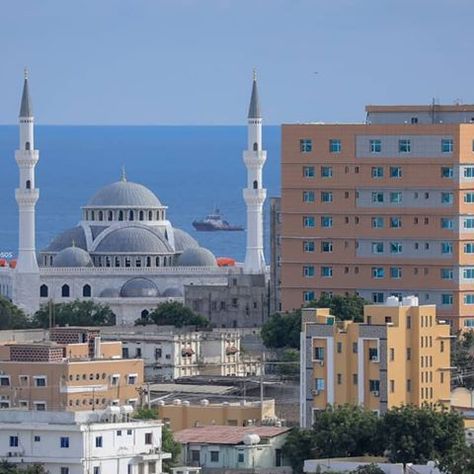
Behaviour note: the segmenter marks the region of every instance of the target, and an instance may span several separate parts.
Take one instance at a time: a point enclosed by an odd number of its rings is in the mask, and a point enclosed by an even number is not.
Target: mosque
[[[186,232],[173,226],[166,216],[167,208],[151,190],[140,184],[128,181],[124,169],[120,180],[98,190],[82,209],[81,219],[77,225],[60,233],[43,249],[37,254],[35,243],[35,207],[39,197],[39,190],[35,184],[35,168],[39,160],[39,152],[34,147],[34,120],[27,73],[25,75],[19,118],[20,145],[14,156],[19,168],[19,185],[15,192],[19,213],[19,246],[16,264],[0,267],[0,293],[31,314],[46,302],[65,302],[77,299],[91,299],[109,305],[116,315],[118,324],[132,323],[162,302],[172,300],[183,301],[185,285],[226,285],[230,275],[265,274],[267,270],[263,252],[263,227],[262,210],[267,191],[262,187],[262,171],[267,155],[262,148],[262,123],[256,77],[254,73],[248,119],[248,145],[243,154],[243,161],[247,168],[247,187],[242,190],[247,209],[247,248],[245,262],[231,267],[220,267],[211,251],[200,246],[198,242]]]

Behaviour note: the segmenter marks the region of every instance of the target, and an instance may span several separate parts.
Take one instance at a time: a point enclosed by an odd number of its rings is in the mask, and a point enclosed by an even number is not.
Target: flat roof
[[[183,393],[196,394],[206,394],[221,395],[226,394],[233,391],[236,387],[232,386],[206,385],[183,384],[163,383],[165,384],[150,384],[150,392]]]
[[[367,105],[365,109],[367,113],[371,113],[404,112],[430,112],[434,111],[439,112],[474,112],[474,104],[456,104],[448,105],[432,104],[430,105]]]

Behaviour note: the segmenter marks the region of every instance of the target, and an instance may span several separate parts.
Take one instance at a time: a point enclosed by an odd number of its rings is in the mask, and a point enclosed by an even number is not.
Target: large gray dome
[[[60,234],[55,237],[46,248],[41,251],[43,252],[58,252],[64,249],[73,245],[82,249],[87,250],[86,240],[83,228],[80,226],[76,226],[78,227],[71,228],[64,231]]]
[[[55,267],[89,267],[93,266],[91,258],[89,254],[84,250],[77,247],[69,247],[64,249],[54,256],[53,265]]]
[[[178,261],[178,266],[201,266],[216,267],[217,265],[216,258],[209,250],[202,247],[196,248],[188,248],[179,256]]]
[[[188,248],[195,248],[199,247],[199,243],[190,235],[186,232],[177,228],[173,228],[174,233],[175,251],[179,252],[183,251]]]
[[[152,281],[142,277],[138,277],[130,280],[125,283],[122,287],[120,294],[121,297],[159,297],[159,292],[156,286]]]
[[[94,252],[100,253],[139,254],[167,254],[173,252],[171,247],[162,235],[155,232],[149,228],[133,226],[119,228],[106,235],[99,243]]]
[[[162,207],[161,203],[155,194],[150,190],[141,184],[125,181],[118,181],[102,188],[91,198],[86,207],[130,207],[147,208]]]

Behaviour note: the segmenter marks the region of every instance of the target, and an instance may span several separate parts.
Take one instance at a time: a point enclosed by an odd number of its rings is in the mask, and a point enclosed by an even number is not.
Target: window
[[[474,253],[474,243],[470,242],[472,243],[465,243],[464,246],[464,253],[470,254]]]
[[[94,466],[93,469],[93,474],[101,474],[100,469],[100,467],[98,466]]]
[[[464,195],[464,202],[467,203],[473,203],[474,201],[474,192],[466,192]]]
[[[322,266],[321,269],[321,277],[328,278],[332,277],[333,275],[333,271],[332,267],[328,266]]]
[[[372,167],[372,173],[371,171],[372,178],[383,178],[384,174],[384,168],[382,167]]]
[[[63,448],[69,448],[69,437],[60,437],[60,447]]]
[[[390,203],[401,203],[402,201],[402,192],[390,192]]]
[[[41,437],[37,435],[35,435],[34,438],[34,442],[39,442],[41,441]]]
[[[451,192],[442,192],[441,195],[441,203],[444,204],[452,204],[453,202],[453,193]]]
[[[390,177],[393,178],[401,178],[402,176],[402,168],[400,167],[390,167]]]
[[[69,297],[70,295],[70,289],[69,285],[65,284],[61,287],[61,296],[64,297]]]
[[[322,391],[326,390],[325,389],[325,380],[322,378],[316,378],[315,381],[315,390]]]
[[[333,243],[330,241],[322,241],[321,244],[321,252],[325,253],[329,253],[333,252]]]
[[[412,124],[417,124],[418,122],[418,117],[411,117],[410,122]]]
[[[453,246],[452,242],[441,242],[441,253],[444,254],[452,254],[453,250]]]
[[[375,203],[383,203],[384,201],[384,193],[382,192],[372,192],[372,202]]]
[[[454,276],[454,272],[452,268],[441,268],[440,271],[440,275],[441,279],[446,280],[452,280]]]
[[[453,139],[449,138],[450,139],[442,139],[441,142],[441,149],[442,153],[452,153],[453,151]]]
[[[315,176],[315,170],[314,166],[304,166],[303,169],[303,177],[308,178],[314,178]]]
[[[83,286],[83,297],[91,297],[91,286],[88,284],[87,284]]]
[[[383,303],[384,301],[384,293],[382,292],[373,292],[372,295],[372,299],[373,303]]]
[[[359,343],[355,342],[352,345],[352,352],[354,353],[358,353],[358,344]]]
[[[441,304],[444,305],[452,305],[453,303],[453,294],[449,293],[447,294],[442,294],[441,297]]]
[[[314,360],[317,361],[322,361],[325,359],[324,356],[324,347],[314,347]]]
[[[68,467],[61,467],[60,470],[60,474],[69,474],[69,472],[70,472]]]
[[[400,217],[391,217],[390,220],[390,227],[393,228],[401,228],[402,226],[402,222]]]
[[[373,255],[374,254],[380,254],[384,252],[384,243],[382,242],[372,242],[371,246]]]
[[[390,277],[393,279],[400,279],[402,276],[402,271],[401,267],[391,267],[390,270]]]
[[[342,384],[342,374],[338,373],[337,376],[337,384],[340,385]]]
[[[473,328],[474,328],[474,319],[465,319],[464,322],[464,327]]]
[[[10,376],[2,375],[4,376],[0,376],[0,386],[10,386]]]
[[[310,139],[300,139],[300,152],[304,153],[308,153],[312,151],[312,140]]]
[[[46,403],[44,402],[36,402],[35,400],[34,405],[34,409],[37,411],[45,411],[46,409]]]
[[[147,432],[146,434],[145,432],[145,444],[152,444],[152,434],[151,432]]]
[[[453,167],[447,166],[443,166],[445,167],[441,167],[441,177],[444,178],[453,178],[454,174]]]
[[[309,277],[314,277],[315,273],[315,269],[313,265],[307,265],[303,266],[303,273],[304,277],[311,278]]]
[[[337,342],[337,346],[336,344],[337,349],[337,353],[342,353],[342,342]]]
[[[314,241],[303,241],[303,251],[306,252],[314,252],[315,249],[315,245]]]
[[[303,202],[314,202],[315,200],[315,196],[314,191],[303,191]]]
[[[464,304],[469,305],[473,305],[474,303],[474,294],[470,293],[472,294],[468,294],[464,295]]]
[[[464,221],[464,228],[469,229],[473,229],[474,227],[474,218],[466,218]]]
[[[380,153],[382,149],[381,139],[373,139],[369,141],[370,153]]]
[[[243,463],[244,461],[244,452],[240,452],[239,450],[238,455],[238,461],[239,463]]]
[[[376,279],[379,279],[384,278],[384,268],[382,267],[372,267],[372,277]]]
[[[410,153],[411,151],[411,140],[409,139],[400,139],[399,142],[399,152],[402,153]]]
[[[382,217],[372,217],[372,228],[383,228],[384,226],[384,218]]]
[[[394,361],[395,359],[395,350],[394,348],[390,348],[390,361]]]
[[[321,166],[321,177],[324,178],[331,178],[333,175],[333,168],[329,166]]]
[[[463,271],[463,275],[465,279],[474,279],[474,268],[472,267],[468,268],[465,268]]]
[[[406,357],[408,361],[411,360],[411,348],[407,348],[406,351]],[[408,329],[408,326],[407,327]]]
[[[333,196],[332,192],[321,192],[321,202],[332,202],[333,200]]]
[[[380,381],[378,380],[369,380],[369,391],[372,392],[379,392],[380,390]]]
[[[219,451],[210,451],[210,461],[213,462],[219,462]]]
[[[314,228],[315,226],[315,221],[314,216],[304,216],[303,219],[303,227],[308,228]]]
[[[342,144],[340,139],[333,139],[329,140],[329,152],[332,153],[340,153],[342,150]]]
[[[352,374],[352,381],[353,385],[357,385],[358,383],[358,374]]]
[[[376,348],[369,348],[368,353],[369,360],[376,361],[378,361],[379,357],[378,356],[378,349]]]
[[[103,440],[102,436],[96,436],[95,439],[95,447],[98,448],[102,448],[103,446]]]
[[[391,242],[390,245],[390,253],[393,254],[398,254],[402,253],[402,244],[399,242]]]
[[[46,385],[46,377],[39,376],[35,376],[34,379],[35,382],[34,383],[36,387],[45,387]]]
[[[324,228],[328,228],[332,227],[333,221],[333,220],[331,216],[321,216],[321,226]]]
[[[464,177],[467,178],[474,178],[474,166],[466,166],[464,169]]]
[[[48,286],[44,284],[40,286],[40,297],[48,297]]]
[[[9,446],[12,447],[18,447],[18,436],[10,436],[9,439]]]
[[[303,294],[303,298],[304,302],[311,302],[315,300],[315,295],[314,291],[304,291]]]
[[[137,381],[137,375],[135,374],[131,375],[128,375],[127,383],[130,385],[135,385]]]
[[[454,222],[452,218],[448,218],[444,217],[446,218],[441,218],[440,222],[441,224],[441,228],[444,229],[453,229],[454,227]]]
[[[392,394],[395,390],[395,382],[392,378],[390,381],[390,391]]]

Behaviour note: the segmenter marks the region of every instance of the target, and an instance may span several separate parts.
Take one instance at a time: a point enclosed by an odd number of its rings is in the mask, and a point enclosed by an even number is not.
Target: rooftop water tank
[[[243,438],[243,443],[246,445],[256,445],[260,443],[260,436],[257,434],[246,434]]]

